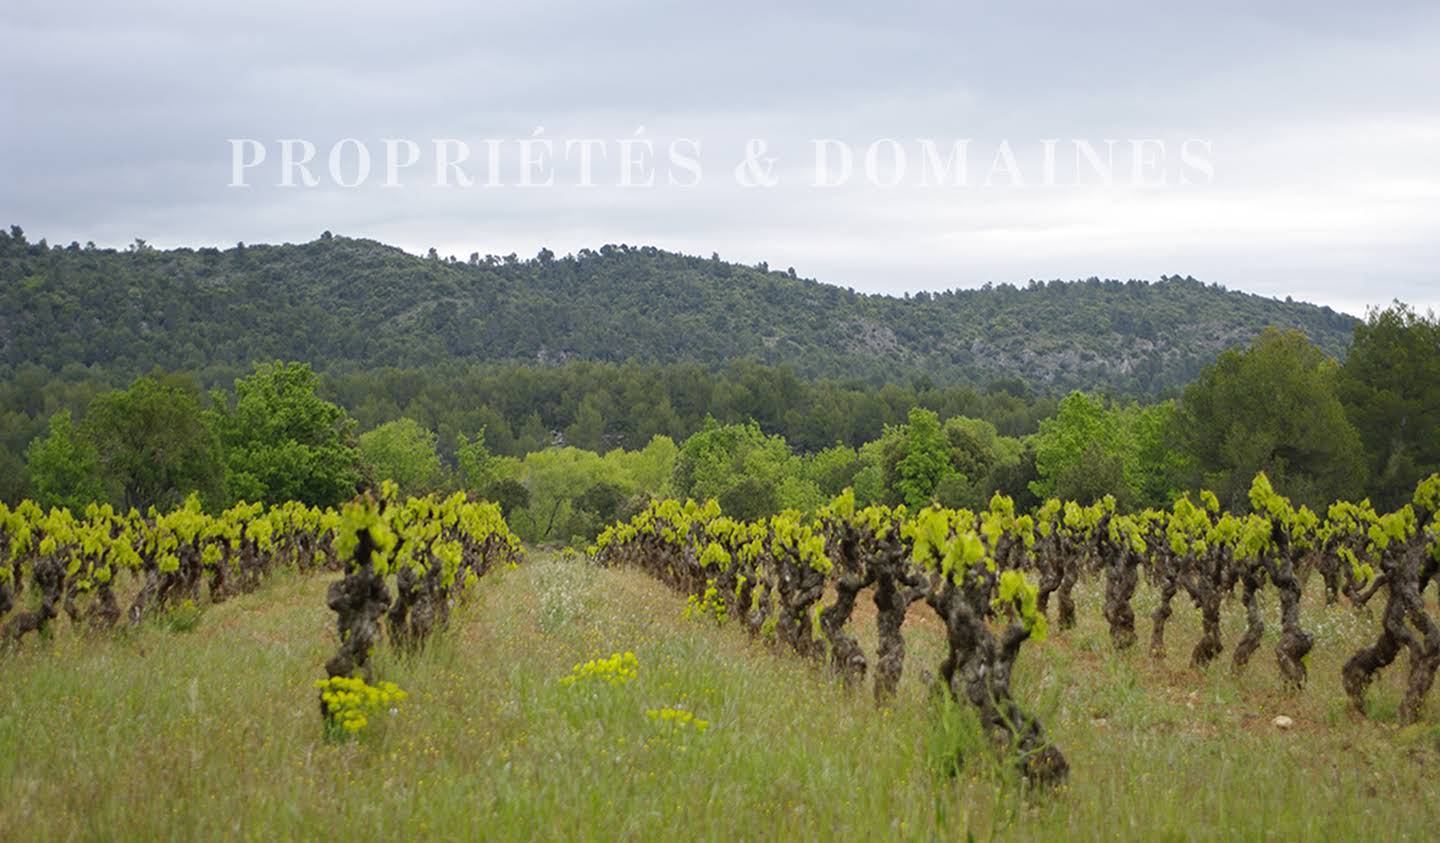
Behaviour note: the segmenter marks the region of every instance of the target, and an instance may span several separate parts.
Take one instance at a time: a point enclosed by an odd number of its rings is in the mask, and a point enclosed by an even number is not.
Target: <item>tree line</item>
[[[227,387],[256,360],[303,360],[323,374],[392,365],[421,370],[450,361],[554,363],[574,360],[700,364],[719,368],[739,359],[794,366],[803,378],[859,378],[875,386],[926,375],[938,383],[979,383],[1017,377],[1054,394],[1092,388],[1150,400],[1182,387],[1225,347],[1248,342],[1270,324],[1301,330],[1330,355],[1343,355],[1356,320],[1327,308],[1251,295],[1184,277],[1137,280],[1040,281],[900,296],[869,295],[774,269],[621,244],[559,256],[543,249],[534,257],[420,257],[380,243],[325,234],[310,243],[159,250],[139,240],[126,250],[33,242],[17,227],[0,234],[0,367],[82,368],[125,382],[156,369],[194,373],[204,387]]]
[[[829,380],[807,381],[789,369],[740,362],[718,373],[691,364],[574,364],[554,368],[492,367],[432,371],[396,369],[323,377],[301,363],[260,364],[227,389],[202,393],[192,375],[157,372],[120,389],[84,388],[84,381],[14,379],[0,386],[5,426],[44,425],[11,461],[6,496],[73,508],[103,501],[121,507],[173,507],[194,491],[212,509],[240,500],[334,505],[382,479],[396,480],[406,493],[465,490],[497,501],[525,541],[582,540],[658,495],[716,499],[735,517],[758,518],[788,509],[811,510],[849,486],[863,504],[978,508],[997,490],[1026,507],[1050,496],[1090,502],[1111,494],[1124,510],[1166,506],[1185,490],[1213,489],[1225,505],[1243,511],[1251,478],[1263,470],[1289,498],[1317,509],[1336,499],[1370,498],[1378,508],[1394,507],[1440,463],[1440,321],[1398,304],[1373,311],[1359,328],[1344,364],[1328,356],[1297,331],[1267,330],[1249,345],[1224,352],[1173,400],[1145,404],[1076,391],[1058,401],[1006,383],[982,390],[916,381],[879,387]]]
[[[756,420],[767,432],[781,434],[795,449],[809,453],[840,442],[855,447],[879,435],[887,425],[903,423],[911,406],[927,406],[947,418],[958,415],[984,418],[1008,436],[1034,433],[1039,421],[1055,412],[1056,400],[1013,381],[997,381],[982,389],[959,385],[936,385],[923,378],[876,387],[860,380],[804,379],[793,369],[738,361],[716,371],[698,364],[611,364],[580,361],[556,366],[504,364],[444,365],[420,369],[383,368],[345,374],[315,373],[308,381],[317,397],[343,408],[357,431],[370,431],[392,422],[408,421],[434,434],[437,456],[444,465],[459,467],[459,441],[484,429],[486,446],[495,455],[519,457],[563,443],[602,453],[615,448],[640,449],[657,435],[680,441],[701,428],[709,417],[728,424]],[[57,415],[67,411],[77,424],[102,396],[122,392],[112,380],[72,366],[56,374],[38,367],[26,367],[0,382],[0,499],[15,500],[31,495],[24,452]],[[146,378],[184,396],[175,399],[193,415],[229,403],[246,372],[223,382],[221,391],[203,389],[207,373],[156,371]]]

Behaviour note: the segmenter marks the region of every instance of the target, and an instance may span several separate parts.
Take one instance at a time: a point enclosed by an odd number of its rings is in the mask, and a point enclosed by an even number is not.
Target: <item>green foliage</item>
[[[818,485],[806,477],[804,461],[792,454],[783,437],[764,434],[757,423],[723,425],[710,418],[702,430],[693,435],[681,445],[675,464],[673,486],[676,495],[703,500],[713,498],[733,517],[748,520],[775,514],[786,509],[811,509],[823,501]]]
[[[527,508],[530,503],[530,496],[529,489],[518,480],[512,477],[505,477],[495,481],[487,487],[479,492],[481,497],[497,504],[506,518],[510,518],[516,513]]]
[[[997,385],[981,391],[961,386],[938,388],[922,385],[874,387],[855,381],[803,381],[792,370],[737,363],[717,373],[693,364],[654,365],[573,363],[562,366],[538,368],[529,366],[439,367],[422,371],[387,369],[331,375],[317,380],[317,394],[350,409],[363,431],[403,418],[413,418],[438,433],[437,449],[443,463],[457,465],[460,487],[497,500],[503,490],[491,487],[502,480],[492,456],[520,456],[552,445],[552,430],[568,431],[586,399],[606,413],[604,442],[634,450],[658,435],[682,437],[702,428],[708,412],[723,424],[757,420],[768,433],[784,436],[794,449],[811,456],[838,446],[839,450],[804,470],[804,477],[820,488],[821,499],[850,484],[864,465],[846,466],[849,450],[882,433],[887,424],[902,425],[909,409],[922,399],[944,419],[966,416],[987,419],[1008,436],[1028,433],[1055,405],[1044,395],[1017,396],[1010,386]],[[53,374],[27,367],[0,383],[0,436],[0,495],[14,502],[29,494],[22,456],[29,442],[43,434],[53,413],[67,408],[78,421],[92,399],[110,388],[103,372],[79,370]],[[481,460],[469,461],[468,434],[483,430]],[[202,373],[212,384],[228,373],[223,369]],[[228,407],[232,399],[217,396],[211,404]],[[802,498],[814,493],[808,487],[797,491]]]
[[[539,543],[556,541],[574,544],[587,542],[606,524],[622,518],[632,500],[665,493],[676,463],[677,447],[666,437],[657,437],[640,451],[613,450],[603,455],[573,447],[555,448],[531,453],[522,460],[501,459],[497,470],[506,477],[490,486],[489,492],[502,491],[511,483],[523,491],[523,499],[506,511],[512,527],[527,542]]]
[[[500,478],[497,459],[486,445],[486,428],[480,427],[473,440],[462,434],[457,436],[456,459],[459,469],[461,485],[466,489],[478,491],[487,489]]]
[[[1038,608],[1038,586],[1029,579],[1024,572],[1016,570],[1005,570],[1000,573],[996,601],[997,605],[1010,607],[1016,614],[1025,630],[1029,633],[1031,642],[1043,642],[1047,635],[1047,618]]]
[[[0,357],[0,498],[73,499],[59,486],[33,491],[24,455],[58,411],[70,410],[79,445],[87,406],[101,393],[157,367],[188,371],[204,386],[228,385],[256,359],[303,359],[322,373],[309,386],[360,420],[325,444],[280,429],[314,421],[274,406],[237,421],[243,398],[221,399],[214,423],[223,470],[202,482],[191,476],[163,491],[133,462],[110,455],[98,471],[108,500],[160,496],[169,502],[201,486],[214,501],[291,497],[330,503],[347,498],[361,477],[353,433],[410,417],[437,433],[441,464],[457,464],[466,488],[521,509],[517,488],[490,465],[467,480],[462,434],[483,430],[487,454],[517,456],[550,446],[558,431],[566,444],[600,452],[616,444],[633,449],[658,434],[682,440],[711,416],[724,426],[755,423],[802,456],[848,448],[773,474],[773,465],[742,472],[721,492],[727,504],[755,514],[814,505],[849,484],[864,501],[936,500],[948,506],[975,508],[997,488],[1029,506],[1048,493],[1090,499],[1113,493],[1124,509],[1166,505],[1182,489],[1210,483],[1234,505],[1254,472],[1264,470],[1298,502],[1318,504],[1365,490],[1384,508],[1401,504],[1418,479],[1440,464],[1440,323],[1401,304],[1372,312],[1364,324],[1327,310],[1230,293],[1194,281],[1045,283],[897,299],[858,294],[764,270],[622,245],[548,260],[423,260],[372,242],[330,236],[305,245],[192,250],[54,248],[5,235],[0,245],[0,307],[8,328]],[[1059,460],[1018,444],[1057,404],[1039,390],[1102,389],[1114,395],[1151,396],[1169,393],[1226,347],[1258,336],[1267,325],[1303,331],[1326,355],[1342,354],[1353,327],[1355,348],[1341,370],[1313,379],[1307,362],[1273,400],[1249,401],[1268,387],[1254,364],[1241,390],[1208,385],[1211,407],[1193,393],[1183,409],[1107,405],[1122,433],[1091,438]],[[950,446],[950,469],[935,475],[886,428],[903,430],[914,407],[936,412]],[[1316,402],[1313,380],[1328,380],[1360,440],[1362,467],[1329,399]],[[84,486],[57,455],[40,473],[49,482]],[[975,419],[992,423],[1005,448],[989,440]],[[903,490],[898,466],[909,455]]]
[[[901,457],[896,467],[897,480],[895,484],[903,503],[913,508],[922,508],[933,499],[936,487],[947,474],[953,471],[950,460],[950,444],[941,430],[938,415],[932,411],[914,407],[910,412]]]
[[[931,506],[921,510],[902,525],[902,536],[912,541],[912,557],[914,562],[924,568],[936,570],[960,586],[972,567],[982,563],[993,568],[994,564],[981,537],[974,530],[974,519],[972,513],[961,510],[951,510],[936,506]]]
[[[1252,338],[1268,325],[1300,328],[1335,356],[1347,346],[1355,320],[1332,310],[1231,292],[1187,278],[1163,278],[1155,283],[1104,281],[999,286],[907,297],[871,296],[778,272],[642,247],[610,245],[552,259],[425,259],[379,243],[336,236],[298,245],[248,245],[242,249],[113,250],[49,248],[0,240],[0,318],[8,328],[0,363],[16,366],[34,362],[56,372],[68,364],[110,359],[130,378],[157,367],[190,370],[218,366],[236,370],[262,359],[303,359],[320,369],[430,366],[445,360],[548,360],[555,355],[602,361],[655,360],[721,365],[739,358],[794,365],[798,373],[897,382],[922,374],[940,382],[982,382],[1018,378],[1053,391],[1103,388],[1135,395],[1155,395],[1176,387],[1226,346]],[[598,450],[596,416],[587,410],[564,424],[568,443]],[[641,441],[656,433],[685,436],[656,413],[657,427],[633,431]],[[835,436],[811,442],[789,430],[787,437],[809,449],[829,445]],[[778,430],[780,418],[754,415],[769,430]]]
[[[666,494],[679,457],[679,449],[670,437],[656,434],[640,451],[612,451],[605,454],[606,459],[619,465],[629,477],[636,490],[655,495]]]
[[[933,500],[949,508],[982,508],[996,490],[1011,495],[1018,493],[1029,503],[1027,484],[1033,469],[1033,456],[1021,440],[1003,435],[987,420],[959,415],[950,417],[937,432],[935,413],[917,406],[908,415],[915,422],[887,427],[880,438],[863,445],[858,452],[858,469],[853,472],[851,485],[861,505],[873,503],[922,506]]]
[[[318,506],[335,505],[353,496],[360,478],[360,456],[354,440],[355,423],[340,407],[316,395],[317,377],[305,363],[258,364],[250,376],[236,381],[234,406],[220,406],[215,419],[230,472],[231,499],[274,503],[291,499]]]
[[[789,554],[796,563],[810,567],[827,575],[834,565],[826,553],[824,537],[813,530],[811,526],[803,522],[799,512],[787,511],[771,517],[769,521],[769,530],[772,537],[772,546],[777,553],[781,552]]]
[[[1126,439],[1125,475],[1128,507],[1136,509],[1168,506],[1192,478],[1193,470],[1190,459],[1182,447],[1177,431],[1177,405],[1173,400],[1145,406],[1130,405],[1124,412]]]
[[[1412,502],[1421,512],[1429,514],[1440,514],[1440,473],[1429,475],[1418,483],[1412,497]]]
[[[995,426],[984,419],[955,416],[945,422],[944,431],[950,450],[950,463],[956,474],[972,485],[994,485],[993,478],[996,472],[1018,464],[1023,456],[1024,446],[1020,439],[1000,435]],[[977,500],[970,504],[971,508],[979,508],[984,500]]]
[[[603,452],[605,444],[606,413],[602,402],[597,395],[591,394],[580,401],[573,423],[565,431],[565,441],[570,446]]]
[[[81,512],[87,504],[102,502],[107,497],[99,474],[99,456],[92,444],[76,435],[68,409],[52,416],[46,435],[33,441],[25,453],[30,477],[30,485],[36,501],[44,508],[66,507]]]
[[[1363,487],[1364,463],[1360,437],[1348,419],[1334,389],[1338,366],[1298,332],[1268,331],[1248,349],[1224,352],[1184,393],[1176,420],[1195,469],[1192,483],[1214,489],[1222,501],[1233,507],[1244,501],[1253,477],[1263,471],[1293,499],[1317,508],[1334,499],[1351,497]]]
[[[724,624],[728,616],[728,608],[726,598],[720,592],[712,579],[707,581],[707,587],[701,595],[690,594],[687,599],[687,605],[681,613],[684,618],[697,620],[708,618],[720,625]],[[722,554],[726,552],[717,544],[712,543],[706,548],[718,548]]]
[[[198,627],[203,617],[204,610],[191,599],[186,598],[175,605],[168,608],[159,619],[162,626],[174,633],[183,633],[190,632]]]
[[[202,415],[196,391],[183,383],[163,383],[152,378],[140,378],[125,390],[117,390],[99,395],[91,403],[79,427],[79,434],[96,457],[99,474],[106,486],[108,500],[122,508],[175,507],[191,492],[199,492],[205,500],[215,502],[222,498],[226,479],[216,437]]]
[[[1038,498],[1057,496],[1091,503],[1111,494],[1125,510],[1169,505],[1188,480],[1188,462],[1174,435],[1175,403],[1168,401],[1144,407],[1133,404],[1122,406],[1108,404],[1100,397],[1076,392],[1062,400],[1056,417],[1042,421],[1039,433],[1030,439],[1035,450],[1035,478],[1030,484],[1030,491]]]
[[[828,498],[833,497],[852,485],[856,474],[864,467],[857,450],[845,445],[835,445],[808,456],[804,460],[804,477],[813,483],[823,497]]]
[[[442,477],[441,463],[437,452],[435,435],[413,420],[403,418],[385,424],[360,436],[359,449],[361,460],[374,480],[395,480],[403,494],[419,496],[434,490],[440,485]]]
[[[373,548],[371,561],[377,573],[383,575],[389,572],[390,554],[399,540],[375,500],[367,496],[347,503],[342,509],[336,530],[335,549],[338,557],[350,566],[363,536],[367,535]]]
[[[1125,480],[1125,465],[1128,448],[1125,426],[1120,412],[1107,407],[1103,399],[1076,391],[1062,400],[1056,416],[1041,423],[1039,432],[1034,438],[1038,479],[1031,483],[1031,491],[1039,498],[1058,497],[1092,503],[1110,493],[1128,501],[1129,490]]]
[[[1358,430],[1373,481],[1369,487],[1377,504],[1385,509],[1401,505],[1416,482],[1440,466],[1440,322],[1433,313],[1422,316],[1404,304],[1397,303],[1388,308],[1371,310],[1366,321],[1355,328],[1355,340],[1338,376],[1336,389],[1348,417]]]

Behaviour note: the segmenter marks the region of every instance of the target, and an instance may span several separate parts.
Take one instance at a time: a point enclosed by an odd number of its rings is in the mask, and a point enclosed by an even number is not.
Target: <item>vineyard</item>
[[[1291,10],[1145,4],[807,4],[755,19],[718,4],[448,4],[444,12],[393,4],[300,5],[26,2],[5,10],[13,91],[1,99],[0,258],[0,841],[873,841],[1075,843],[1203,841],[1440,841],[1440,295],[1433,109],[1440,3],[1310,4]]]
[[[1088,507],[1052,499],[1034,513],[1017,514],[1012,501],[998,494],[981,513],[930,506],[913,514],[879,505],[858,509],[849,491],[822,509],[812,524],[790,513],[746,524],[725,518],[713,503],[663,501],[600,536],[593,551],[602,564],[634,564],[688,595],[692,611],[739,619],[750,634],[826,665],[849,686],[863,679],[869,661],[846,627],[862,589],[872,588],[876,610],[875,697],[882,704],[893,696],[905,663],[904,621],[911,605],[924,600],[944,626],[949,651],[938,672],[941,687],[974,705],[987,732],[1014,754],[1027,780],[1050,785],[1065,780],[1069,765],[1036,718],[1015,700],[1009,681],[1023,643],[1046,637],[1048,604],[1055,596],[1061,630],[1075,626],[1074,588],[1083,578],[1103,579],[1103,613],[1115,649],[1124,651],[1137,643],[1133,600],[1142,572],[1158,593],[1149,648],[1157,660],[1166,656],[1165,631],[1182,590],[1201,615],[1202,635],[1189,657],[1200,668],[1222,655],[1221,612],[1223,599],[1239,590],[1248,625],[1232,651],[1231,670],[1242,672],[1261,644],[1266,627],[1260,597],[1272,589],[1279,603],[1281,631],[1273,652],[1280,675],[1297,692],[1306,686],[1313,636],[1302,623],[1302,599],[1307,581],[1322,584],[1327,606],[1343,597],[1361,610],[1383,589],[1386,596],[1372,644],[1357,648],[1343,666],[1343,686],[1355,710],[1364,714],[1366,688],[1404,649],[1410,656],[1407,690],[1398,712],[1401,723],[1417,720],[1440,663],[1440,628],[1421,595],[1440,568],[1440,474],[1421,482],[1410,505],[1382,516],[1365,503],[1334,503],[1324,519],[1276,493],[1263,473],[1250,489],[1251,514],[1222,513],[1215,495],[1202,492],[1199,506],[1182,496],[1171,510],[1119,514],[1109,498]]]
[[[0,823],[23,822],[57,836],[109,837],[183,819],[193,835],[217,831],[203,803],[129,815],[101,796],[119,786],[95,784],[90,818],[63,807],[81,772],[63,760],[89,757],[101,782],[111,775],[87,747],[87,727],[107,752],[138,751],[126,765],[156,765],[180,741],[185,768],[210,771],[169,783],[176,793],[226,803],[235,828],[293,835],[319,821],[415,835],[434,830],[521,838],[541,827],[565,836],[653,835],[692,811],[718,822],[728,804],[756,812],[741,824],[754,837],[863,832],[905,837],[970,830],[1103,839],[1107,788],[1157,797],[1130,822],[1252,837],[1267,829],[1318,837],[1378,829],[1409,803],[1406,785],[1440,759],[1438,732],[1424,723],[1426,698],[1440,662],[1440,626],[1424,594],[1440,563],[1440,476],[1422,482],[1405,508],[1378,514],[1367,502],[1334,504],[1323,515],[1291,504],[1257,475],[1246,514],[1223,512],[1213,494],[1138,513],[1052,500],[1026,513],[998,494],[983,511],[857,505],[848,491],[819,510],[741,522],[712,502],[660,500],[603,532],[586,554],[524,554],[495,506],[461,496],[401,499],[392,485],[336,509],[247,505],[208,515],[193,499],[171,513],[43,510],[29,502],[0,512],[4,690],[0,738],[16,750],[0,766]],[[1287,755],[1239,726],[1255,702],[1245,677],[1266,638],[1273,640],[1275,691],[1259,695],[1275,712],[1312,713],[1291,737],[1355,757],[1294,777],[1317,760],[1301,747]],[[280,800],[285,786],[316,789],[293,817],[258,816],[235,800],[234,785]],[[124,700],[121,722],[89,722],[102,692]],[[1333,811],[1298,811],[1307,786],[1331,794]],[[1173,784],[1159,785],[1144,746],[1176,765]],[[838,797],[860,787],[874,789],[851,814]],[[1402,650],[1409,656],[1403,682],[1382,681]],[[211,740],[240,759],[233,768],[204,750]],[[601,823],[585,834],[552,824],[568,819]],[[65,715],[85,721],[70,738],[54,719]],[[1167,653],[1193,638],[1183,670]],[[1087,691],[1085,699],[1058,701],[1058,685]],[[617,804],[645,811],[605,822]],[[1136,617],[1150,616],[1147,654]],[[1247,798],[1268,807],[1252,817],[1242,806]],[[183,636],[196,612],[201,638]]]
[[[343,571],[343,577],[330,585],[325,602],[337,614],[338,651],[325,665],[327,679],[319,681],[322,716],[329,732],[342,737],[360,731],[369,723],[363,710],[398,700],[403,692],[391,684],[371,686],[370,659],[380,641],[382,618],[394,645],[415,650],[445,622],[452,606],[496,564],[516,564],[522,549],[494,504],[470,501],[461,493],[442,500],[431,497],[399,501],[395,484],[385,483],[378,498],[361,497],[337,511],[292,503],[272,508],[243,503],[214,516],[206,515],[193,495],[178,510],[119,513],[109,505],[89,507],[78,520],[67,508],[44,512],[29,500],[12,510],[0,503],[0,539],[6,551],[0,574],[0,620],[29,592],[33,607],[17,612],[0,627],[0,638],[13,647],[32,632],[43,635],[62,609],[72,623],[97,634],[136,624],[155,614],[196,612],[199,601],[218,605],[234,595],[253,592],[276,571]],[[134,594],[123,613],[117,594],[128,585]],[[393,575],[394,597],[386,581]]]

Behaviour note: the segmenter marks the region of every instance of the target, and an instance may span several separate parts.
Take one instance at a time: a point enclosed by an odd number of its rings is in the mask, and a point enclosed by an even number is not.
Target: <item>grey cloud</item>
[[[779,266],[861,289],[889,292],[1054,277],[1151,277],[1176,271],[1269,295],[1290,295],[1355,310],[1395,297],[1434,307],[1440,207],[1439,12],[1432,2],[1397,2],[1375,7],[1336,3],[973,3],[829,4],[811,12],[756,2],[680,6],[659,2],[416,3],[126,3],[18,0],[1,20],[0,222],[23,224],[34,236],[118,244],[139,236],[159,244],[309,239],[324,229],[384,239],[415,251],[570,251],[611,241],[639,242]],[[641,125],[654,137],[693,136],[707,144],[705,186],[692,191],[553,190],[439,191],[229,189],[229,137],[308,137],[323,146],[344,137],[523,137],[539,125],[552,137],[624,137]],[[972,137],[981,176],[997,141],[1008,138],[1032,157],[1041,138],[1207,138],[1214,142],[1215,184],[1140,196],[1126,191],[852,189],[824,192],[804,187],[807,141]],[[785,186],[762,192],[735,189],[728,168],[748,137],[766,137],[781,154]]]

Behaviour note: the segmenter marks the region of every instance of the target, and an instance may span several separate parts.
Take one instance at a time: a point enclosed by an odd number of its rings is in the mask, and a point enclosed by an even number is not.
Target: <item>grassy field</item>
[[[207,609],[192,630],[154,622],[118,636],[88,637],[64,628],[0,659],[0,839],[266,839],[840,839],[1249,840],[1434,839],[1440,824],[1433,779],[1440,768],[1440,712],[1433,703],[1420,726],[1395,727],[1404,660],[1372,689],[1373,722],[1347,712],[1337,667],[1373,627],[1347,610],[1313,608],[1307,622],[1316,635],[1311,687],[1297,696],[1283,692],[1267,647],[1239,680],[1228,675],[1228,656],[1206,673],[1184,668],[1199,629],[1194,610],[1178,603],[1168,662],[1155,664],[1144,651],[1112,654],[1093,590],[1081,593],[1081,625],[1022,653],[1014,687],[1037,712],[1073,765],[1070,785],[1056,792],[1027,794],[985,748],[967,711],[934,703],[924,683],[941,656],[940,629],[922,605],[912,611],[905,688],[893,709],[877,711],[867,691],[848,692],[814,669],[750,643],[738,627],[681,618],[683,600],[642,575],[544,558],[489,576],[443,637],[415,658],[380,655],[380,675],[410,691],[410,698],[360,741],[336,744],[323,739],[313,684],[334,647],[333,615],[323,605],[327,577],[275,579],[259,592]],[[559,683],[575,662],[628,649],[640,660],[639,679],[622,686]],[[682,706],[710,723],[704,731],[656,723],[646,710]],[[1243,626],[1237,606],[1226,617],[1227,646]],[[1288,731],[1270,725],[1282,713],[1296,722]],[[864,641],[874,612],[861,612]],[[1150,608],[1143,586],[1136,609]]]

